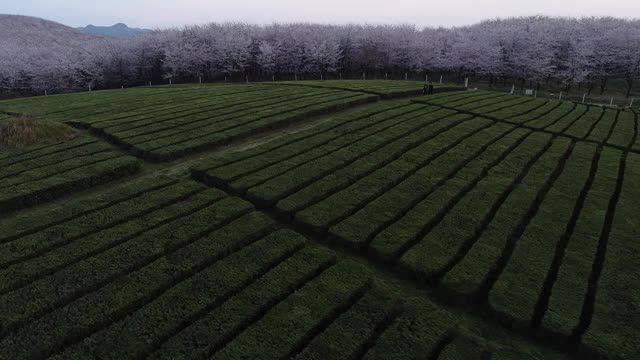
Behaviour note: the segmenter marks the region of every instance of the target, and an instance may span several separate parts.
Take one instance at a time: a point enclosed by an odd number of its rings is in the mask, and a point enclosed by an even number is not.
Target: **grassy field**
[[[637,113],[589,105],[441,86],[430,96],[418,96],[422,83],[400,81],[302,81],[298,82],[140,88],[0,101],[0,122],[26,115],[75,126],[78,136],[52,143],[0,148],[0,359],[145,359],[277,359],[488,359],[631,359],[640,356],[640,282],[636,273],[639,263],[640,144]]]

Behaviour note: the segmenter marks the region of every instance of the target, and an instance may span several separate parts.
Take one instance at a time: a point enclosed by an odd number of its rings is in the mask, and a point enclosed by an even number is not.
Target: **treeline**
[[[468,27],[418,29],[414,26],[362,25],[277,24],[262,26],[239,23],[213,24],[155,31],[130,38],[94,38],[72,48],[56,47],[45,54],[35,43],[36,50],[28,50],[17,40],[14,46],[23,46],[20,52],[0,48],[0,89],[36,93],[78,89],[124,87],[147,84],[211,81],[280,80],[334,78],[421,78],[427,75],[437,78],[443,73],[448,81],[482,77],[490,82],[535,87],[552,83],[568,92],[576,85],[585,86],[589,92],[603,92],[611,79],[624,80],[628,97],[636,81],[640,81],[640,22],[613,18],[568,18],[527,17],[487,21]]]

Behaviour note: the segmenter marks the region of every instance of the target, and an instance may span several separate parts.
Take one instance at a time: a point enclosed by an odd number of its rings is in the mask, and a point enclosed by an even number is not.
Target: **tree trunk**
[[[607,78],[603,78],[601,81],[600,86],[600,94],[601,96],[604,92],[605,91],[608,79]]]

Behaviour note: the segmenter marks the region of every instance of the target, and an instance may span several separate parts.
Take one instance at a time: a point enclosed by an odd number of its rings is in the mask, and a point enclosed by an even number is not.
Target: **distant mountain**
[[[77,28],[82,32],[90,34],[103,35],[117,37],[125,37],[151,31],[147,29],[133,28],[128,27],[126,24],[120,23],[110,26],[99,26],[89,25],[85,27],[81,27]]]

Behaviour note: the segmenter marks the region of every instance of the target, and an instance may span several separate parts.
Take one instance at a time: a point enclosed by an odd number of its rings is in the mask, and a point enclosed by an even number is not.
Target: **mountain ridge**
[[[98,35],[102,35],[116,37],[125,37],[132,36],[146,32],[150,32],[152,30],[140,28],[132,28],[127,25],[120,22],[110,26],[98,26],[90,24],[84,27],[75,28],[84,33]]]

